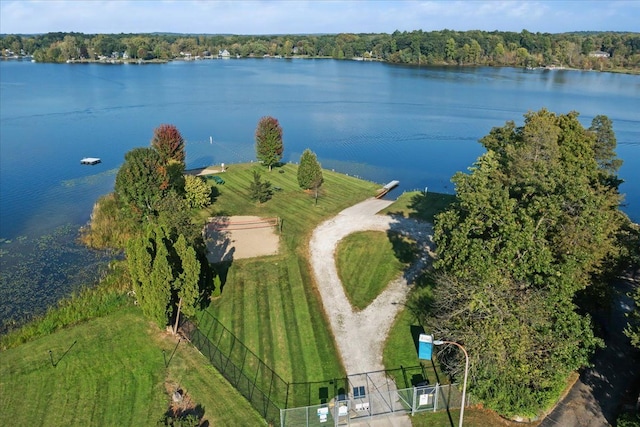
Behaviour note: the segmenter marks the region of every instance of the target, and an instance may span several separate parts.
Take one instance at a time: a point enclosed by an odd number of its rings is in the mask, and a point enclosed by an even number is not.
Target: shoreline
[[[71,59],[64,62],[41,62],[37,61],[30,56],[20,57],[10,57],[0,56],[0,60],[13,61],[29,61],[33,63],[70,64],[93,64],[116,65],[132,65],[165,64],[173,62],[194,62],[216,60],[272,59],[295,60],[315,60],[332,59],[338,61],[373,62],[377,62],[392,65],[415,67],[428,69],[433,67],[456,68],[477,68],[481,67],[498,68],[510,68],[531,71],[573,71],[590,72],[609,73],[633,75],[640,75],[640,69],[610,69],[606,70],[588,69],[550,65],[532,67],[528,66],[520,66],[505,64],[455,64],[443,63],[433,64],[403,63],[391,62],[378,58],[372,58],[356,57],[345,59],[339,59],[328,56],[317,56],[311,57],[304,55],[288,56],[289,57],[271,56],[221,57],[215,56],[165,59],[152,59],[148,60],[140,59],[125,59],[119,58],[97,59]]]

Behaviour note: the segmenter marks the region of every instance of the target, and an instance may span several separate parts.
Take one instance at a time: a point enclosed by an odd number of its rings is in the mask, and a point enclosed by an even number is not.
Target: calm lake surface
[[[319,60],[246,59],[184,62],[150,65],[46,64],[0,61],[0,323],[37,314],[66,294],[96,279],[109,254],[91,252],[74,243],[78,227],[88,222],[95,199],[112,190],[116,172],[126,152],[135,147],[148,146],[154,129],[162,123],[175,124],[187,141],[187,168],[221,163],[230,164],[255,160],[253,133],[259,118],[268,114],[277,118],[284,130],[285,162],[297,162],[306,147],[314,151],[324,167],[383,184],[395,179],[400,181],[399,191],[417,189],[454,193],[450,178],[457,171],[465,171],[484,151],[477,140],[509,119],[522,125],[524,113],[544,107],[558,114],[576,110],[587,128],[595,115],[603,114],[612,119],[618,142],[617,154],[624,162],[619,175],[625,182],[620,189],[626,196],[624,211],[637,223],[640,219],[640,77],[592,72],[528,70],[503,68],[410,68],[370,62]],[[95,166],[80,166],[82,157],[100,157],[103,163]]]

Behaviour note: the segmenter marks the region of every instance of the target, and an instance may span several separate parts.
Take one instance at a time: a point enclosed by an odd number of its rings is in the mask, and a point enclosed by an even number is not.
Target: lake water
[[[636,222],[640,221],[640,77],[592,72],[528,70],[503,68],[414,68],[367,62],[323,60],[246,59],[184,62],[150,65],[51,64],[0,61],[0,235],[1,239],[0,322],[37,313],[82,284],[94,279],[106,255],[86,250],[73,242],[79,227],[87,222],[95,199],[112,190],[116,172],[126,152],[135,147],[148,146],[155,127],[163,123],[175,124],[186,140],[187,167],[192,168],[215,164],[254,161],[254,131],[259,118],[266,115],[277,117],[284,131],[285,161],[297,162],[306,147],[316,152],[322,166],[384,184],[394,179],[401,181],[399,191],[429,187],[429,191],[454,192],[449,178],[457,171],[466,170],[483,151],[477,140],[509,119],[522,124],[524,113],[544,107],[559,114],[577,110],[585,127],[595,115],[604,114],[612,118],[618,142],[617,154],[625,162],[619,173],[625,181],[620,190],[627,195],[624,210]],[[101,157],[101,165],[80,166],[82,157]]]

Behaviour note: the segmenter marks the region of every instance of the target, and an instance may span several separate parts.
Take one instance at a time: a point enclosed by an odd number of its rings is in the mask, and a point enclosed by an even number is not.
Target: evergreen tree
[[[271,198],[273,193],[271,187],[271,183],[267,181],[262,182],[260,172],[253,170],[253,180],[249,187],[249,192],[251,200],[257,201],[263,203],[267,201]]]
[[[189,246],[184,236],[180,235],[174,245],[174,247],[179,262],[176,279],[172,285],[178,301],[175,323],[173,330],[175,335],[177,332],[181,312],[188,316],[194,316],[196,309],[196,305],[200,294],[199,281],[201,269],[201,265],[197,258],[196,252],[193,247]]]
[[[278,120],[269,116],[261,118],[257,126],[255,134],[256,142],[256,151],[257,157],[264,165],[268,166],[270,171],[274,165],[280,162],[284,150],[282,137],[283,133],[282,129],[279,124]]]
[[[162,226],[149,227],[145,236],[132,239],[128,242],[126,251],[128,267],[137,301],[145,315],[156,322],[161,327],[166,326],[175,311],[176,314],[174,332],[178,328],[180,313],[193,316],[200,293],[199,285],[200,281],[201,265],[194,248],[183,235],[168,234]]]

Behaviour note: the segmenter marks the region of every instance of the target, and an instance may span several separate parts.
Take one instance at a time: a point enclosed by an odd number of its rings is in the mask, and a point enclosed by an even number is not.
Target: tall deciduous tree
[[[117,174],[115,184],[115,192],[118,199],[124,206],[129,208],[140,218],[154,213],[158,203],[165,193],[169,186],[169,179],[166,167],[157,151],[152,148],[135,148],[125,154],[125,160]]]
[[[283,132],[277,119],[269,116],[266,116],[261,118],[257,126],[255,134],[257,158],[271,170],[273,165],[276,165],[282,158],[284,148],[283,143]]]
[[[167,172],[170,187],[180,194],[184,194],[185,143],[183,138],[176,126],[169,124],[163,124],[154,130],[154,134],[151,141],[151,145],[159,154]]]
[[[568,373],[586,364],[590,355],[599,343],[590,327],[590,319],[578,313],[574,301],[575,294],[590,285],[593,276],[601,273],[605,260],[617,254],[615,237],[623,223],[624,217],[619,211],[620,196],[615,188],[601,184],[600,172],[594,151],[594,134],[581,126],[576,112],[558,116],[545,110],[525,115],[525,126],[515,127],[513,121],[493,130],[481,140],[489,152],[479,158],[469,174],[457,173],[453,179],[456,186],[457,203],[436,218],[435,239],[439,256],[435,264],[438,279],[432,311],[424,319],[441,338],[463,342],[472,358],[474,394],[488,406],[505,415],[533,415],[558,397]]]
[[[151,141],[151,145],[160,155],[164,163],[168,163],[172,161],[180,163],[184,163],[185,159],[185,144],[182,136],[176,126],[169,124],[163,124],[154,130],[154,134]]]
[[[316,154],[309,149],[307,149],[301,154],[300,162],[297,173],[298,182],[300,187],[305,190],[314,190],[316,200],[317,202],[318,193],[319,189],[323,182],[322,168],[319,162],[318,162]]]

